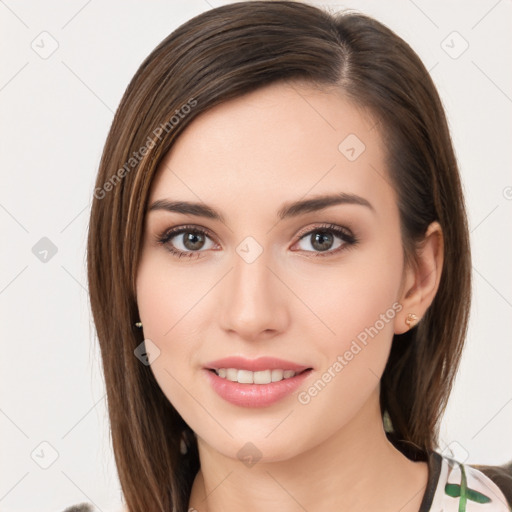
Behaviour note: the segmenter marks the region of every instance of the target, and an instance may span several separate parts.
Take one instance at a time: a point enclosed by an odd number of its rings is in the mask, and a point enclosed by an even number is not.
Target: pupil
[[[319,250],[321,251],[328,250],[332,237],[333,236],[329,233],[325,232],[320,232],[315,235],[314,234],[314,239],[313,246]],[[319,247],[316,243],[320,238],[320,245]],[[322,240],[328,242],[326,247],[326,244],[322,244]]]
[[[187,233],[185,239],[184,244],[188,249],[192,250],[201,248],[203,241],[200,234],[192,233],[188,232],[190,233]],[[194,239],[199,240],[199,241],[194,243]]]

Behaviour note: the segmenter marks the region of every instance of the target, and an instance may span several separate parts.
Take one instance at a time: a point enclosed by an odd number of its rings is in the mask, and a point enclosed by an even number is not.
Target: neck
[[[193,483],[189,506],[199,512],[216,512],[278,510],[285,512],[324,510],[349,510],[353,512],[368,510],[418,512],[428,479],[428,468],[426,462],[414,462],[409,460],[389,442],[383,429],[377,393],[372,396],[367,405],[351,422],[311,449],[286,460],[265,462],[265,457],[250,467],[239,460],[224,456],[197,437],[201,467]]]

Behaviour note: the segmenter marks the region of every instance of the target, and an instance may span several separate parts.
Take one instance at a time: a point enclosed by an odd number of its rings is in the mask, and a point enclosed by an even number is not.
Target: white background
[[[182,2],[133,0],[48,2],[0,0],[0,73],[1,165],[0,220],[1,225],[0,304],[2,335],[0,422],[0,511],[55,511],[85,500],[105,511],[120,509],[120,488],[110,445],[104,386],[98,347],[89,311],[85,267],[85,241],[94,181],[106,135],[123,92],[144,58],[176,27],[200,12],[227,3],[202,0]],[[512,134],[512,42],[509,25],[512,13],[511,0],[453,1],[398,0],[383,2],[354,0],[348,3],[310,2],[334,10],[350,8],[372,15],[393,29],[417,51],[437,85],[447,112],[467,198],[474,264],[474,301],[467,345],[458,378],[441,426],[441,450],[450,444],[457,458],[472,463],[500,464],[512,459],[512,288],[511,253],[512,195],[511,156]],[[45,236],[57,247],[57,253],[43,264],[31,250]],[[52,38],[59,46],[46,60],[36,52],[51,49]]]

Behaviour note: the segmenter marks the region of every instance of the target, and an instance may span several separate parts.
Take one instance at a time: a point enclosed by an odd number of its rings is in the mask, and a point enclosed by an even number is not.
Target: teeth
[[[214,371],[220,377],[235,382],[247,384],[268,384],[272,382],[277,382],[295,376],[296,372],[292,370],[284,370],[280,369],[266,370],[253,372],[251,371],[232,368],[222,368]]]
[[[282,380],[284,376],[284,371],[279,369],[275,369],[271,371],[271,376],[272,382],[274,382]]]

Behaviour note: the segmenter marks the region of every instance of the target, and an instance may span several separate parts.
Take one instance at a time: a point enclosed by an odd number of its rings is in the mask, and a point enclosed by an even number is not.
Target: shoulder
[[[125,506],[121,505],[114,509],[109,510],[101,509],[91,503],[87,502],[82,502],[82,503],[71,505],[61,512],[129,512]]]
[[[442,510],[446,512],[511,512],[512,508],[509,491],[512,491],[512,465],[504,466],[505,470],[499,473],[503,479],[499,481],[491,477],[491,471],[484,471],[483,468],[492,468],[496,470],[503,468],[499,466],[477,466],[461,463],[454,459],[435,452],[435,456],[440,464],[439,475],[435,493],[430,510],[435,511]],[[506,479],[508,474],[508,483]]]
[[[476,465],[472,465],[474,468],[484,474],[496,484],[504,494],[512,511],[512,460],[507,463],[500,466]]]
[[[68,507],[64,510],[61,512],[98,512],[98,509],[91,504],[83,502],[85,503],[83,503],[72,505]]]

